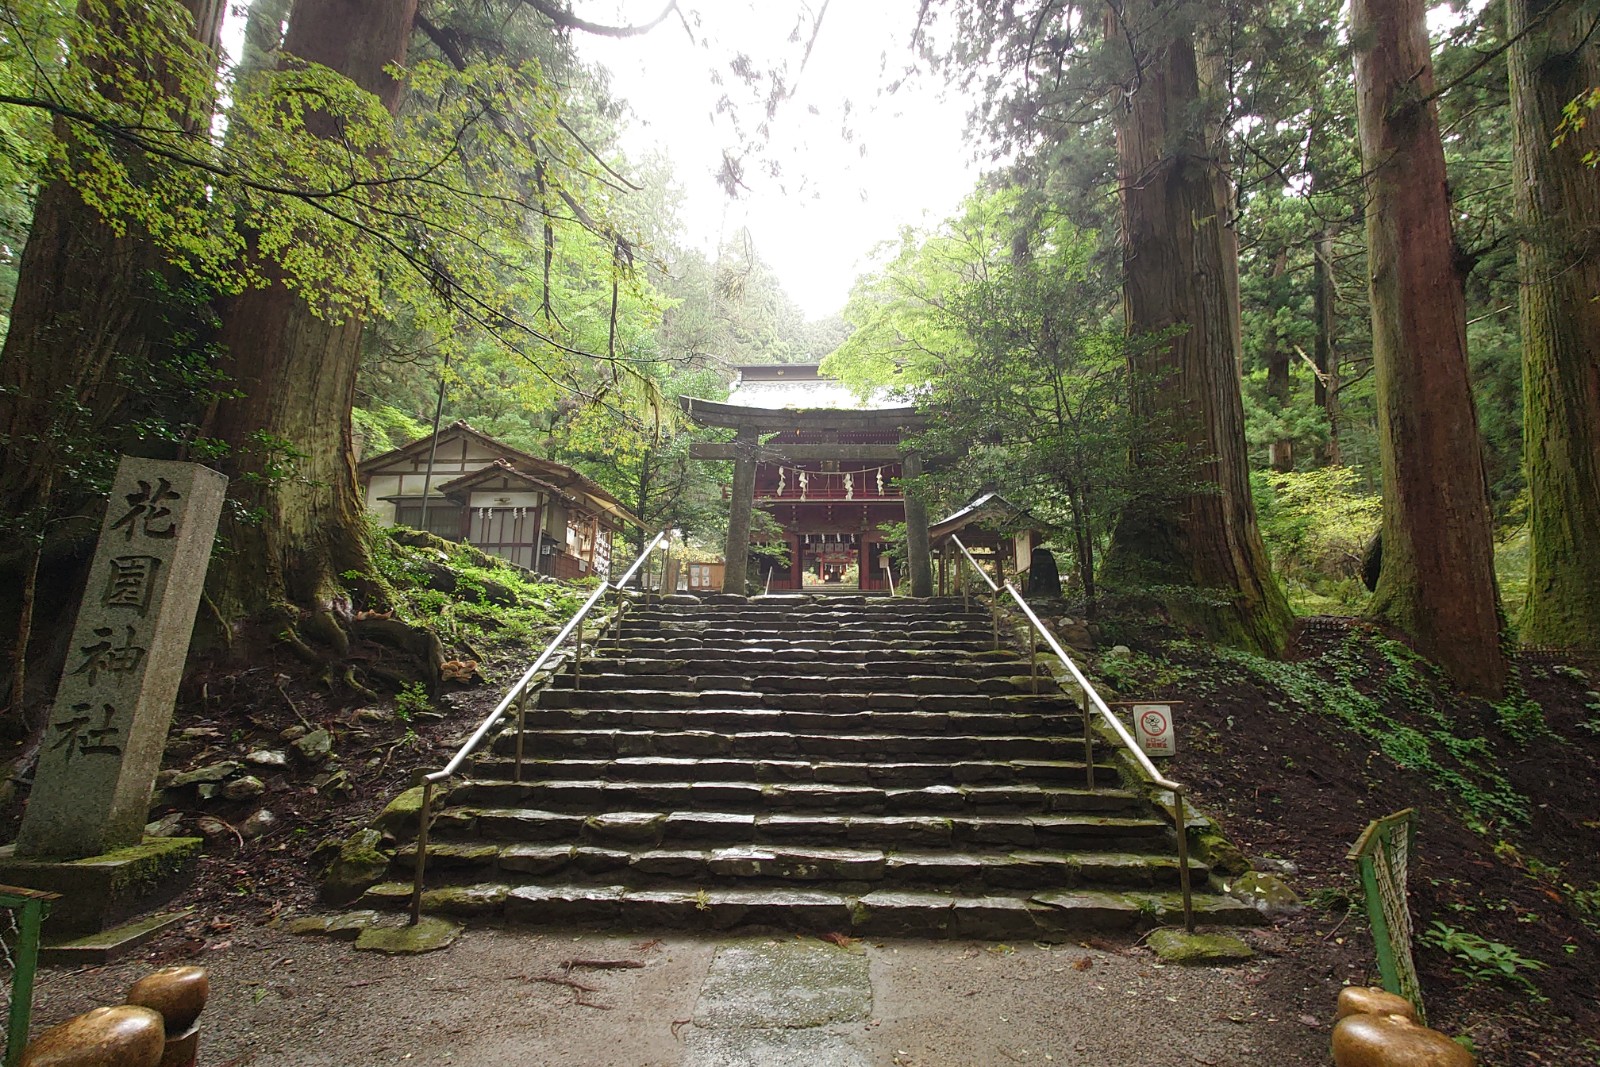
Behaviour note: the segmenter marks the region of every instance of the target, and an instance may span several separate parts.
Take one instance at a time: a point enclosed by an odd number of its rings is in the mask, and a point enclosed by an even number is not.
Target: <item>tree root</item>
[[[356,675],[356,669],[353,665],[346,667],[343,676],[344,684],[370,701],[381,701],[380,695],[357,680]]]

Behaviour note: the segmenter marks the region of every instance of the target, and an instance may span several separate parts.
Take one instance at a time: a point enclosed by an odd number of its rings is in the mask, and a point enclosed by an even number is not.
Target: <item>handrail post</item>
[[[33,995],[41,936],[41,926],[45,909],[45,901],[35,898],[26,900],[21,904],[17,938],[14,953],[15,966],[10,991],[10,1005],[7,1023],[7,1045],[5,1065],[11,1067],[20,1063],[28,1041]]]
[[[1084,741],[1084,749],[1086,769],[1086,787],[1091,792],[1096,789],[1095,776],[1095,759],[1091,707],[1091,699],[1087,689],[1080,687],[1083,715]]]
[[[409,925],[419,924],[421,913],[421,902],[424,884],[429,830],[434,784],[431,777],[425,776],[423,780],[423,796],[419,811],[419,821],[417,833],[413,891],[411,899]]]
[[[999,593],[996,591],[991,594],[990,608],[992,627],[993,650],[1000,650],[1000,614]]]
[[[1191,893],[1191,882],[1188,858],[1188,842],[1184,796],[1181,789],[1173,789],[1176,827],[1180,885],[1181,889],[1184,915],[1184,925],[1187,933],[1193,934],[1195,930],[1195,923]]]
[[[1037,630],[1029,626],[1030,644],[1029,656],[1030,668],[1030,677],[1031,691],[1033,695],[1040,695],[1040,685],[1038,677],[1038,637]]]
[[[515,750],[515,760],[513,772],[513,782],[519,785],[522,781],[524,756],[525,724],[526,709],[529,695],[528,690],[525,686],[518,698],[517,703]]]
[[[576,625],[573,670],[573,689],[577,692],[581,687],[581,668],[584,640],[584,629],[585,619],[581,617]]]

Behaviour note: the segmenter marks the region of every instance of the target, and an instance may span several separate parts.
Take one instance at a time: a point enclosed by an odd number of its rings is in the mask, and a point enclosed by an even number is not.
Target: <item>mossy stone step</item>
[[[1011,734],[973,735],[954,733],[921,735],[906,733],[813,733],[778,730],[752,730],[729,733],[706,730],[583,729],[568,727],[525,730],[524,754],[610,756],[731,757],[773,758],[786,756],[864,760],[876,757],[887,760],[987,759],[992,760],[1055,760],[1081,758],[1084,750],[1082,737]],[[506,732],[493,741],[493,751],[507,756],[515,751],[515,738]]]
[[[915,692],[896,690],[891,680],[883,679],[877,691],[772,692],[636,688],[618,689],[549,689],[538,692],[536,706],[540,709],[629,710],[683,709],[763,710],[846,712],[868,710],[917,710],[929,712],[1073,714],[1081,718],[1081,709],[1064,694],[994,693],[949,694],[942,692]]]
[[[604,845],[659,845],[682,842],[708,842],[726,845],[777,842],[829,845],[842,842],[882,848],[933,847],[1074,850],[1138,850],[1171,837],[1167,824],[1153,817],[1120,813],[976,814],[844,814],[824,811],[798,813],[695,810],[586,813],[521,807],[451,806],[437,814],[432,831],[439,841],[517,842],[564,842]]]
[[[525,755],[522,777],[527,781],[570,779],[626,781],[678,781],[691,776],[700,781],[858,783],[900,787],[942,784],[998,784],[1031,783],[1078,786],[1086,782],[1086,768],[1081,761],[1045,760],[917,762],[839,761],[670,757],[623,757],[614,759],[532,758]],[[514,760],[485,756],[475,761],[474,776],[485,784],[510,784],[513,778]],[[1097,771],[1099,783],[1115,783],[1117,771],[1112,763],[1100,762]]]
[[[1177,860],[1160,854],[1038,850],[1007,852],[899,851],[846,845],[822,846],[777,843],[695,848],[616,848],[571,844],[489,846],[438,841],[429,847],[430,882],[495,879],[513,881],[560,876],[564,881],[622,881],[634,888],[683,882],[696,885],[732,880],[771,882],[889,882],[901,887],[1052,889],[1116,885],[1133,888],[1166,888],[1178,885]],[[408,877],[414,866],[415,844],[400,848],[391,867],[397,878]],[[1190,862],[1191,877],[1202,884],[1208,872],[1204,863]]]
[[[1034,682],[1027,674],[993,673],[978,678],[954,672],[949,676],[908,673],[897,675],[868,674],[862,668],[852,673],[778,673],[744,674],[616,672],[608,663],[603,671],[583,670],[579,678],[566,670],[551,681],[550,690],[635,690],[753,692],[770,695],[785,693],[833,693],[842,689],[864,691],[891,685],[897,693],[930,694],[1033,694]],[[1037,681],[1039,693],[1049,695],[1061,692],[1053,679],[1040,676]]]
[[[676,928],[722,930],[753,927],[812,933],[825,930],[864,936],[906,936],[1054,941],[1093,931],[1136,929],[1174,921],[1182,915],[1176,893],[1099,891],[975,895],[884,889],[860,895],[819,889],[796,890],[734,887],[666,889],[558,883],[536,886],[464,886],[427,890],[423,895],[423,909],[538,926],[602,923],[624,929]],[[1194,901],[1200,922],[1238,924],[1260,922],[1258,914],[1221,898],[1202,894]],[[411,886],[395,881],[374,886],[363,899],[363,907],[395,910],[409,905]]]
[[[450,790],[449,806],[533,806],[541,809],[598,812],[630,810],[837,811],[867,814],[957,814],[991,812],[1028,813],[1077,812],[1115,812],[1141,809],[1143,799],[1137,794],[1115,789],[1088,790],[1080,788],[1031,784],[928,785],[902,788],[861,783],[761,782],[732,780],[642,781],[549,779],[512,782],[466,782]]]
[[[680,730],[732,734],[744,731],[791,731],[850,734],[901,731],[912,734],[936,734],[952,732],[968,735],[1071,734],[1081,729],[1079,715],[1006,714],[984,711],[971,713],[926,711],[846,710],[812,711],[761,709],[623,710],[610,708],[558,710],[539,708],[524,714],[525,730],[579,728],[594,730],[635,729],[650,732]]]

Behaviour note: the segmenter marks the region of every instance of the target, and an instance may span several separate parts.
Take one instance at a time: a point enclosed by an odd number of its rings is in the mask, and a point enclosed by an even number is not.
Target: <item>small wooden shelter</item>
[[[1034,550],[1042,545],[1045,536],[1039,522],[1024,509],[994,492],[987,492],[976,497],[962,508],[929,527],[930,542],[938,556],[938,586],[941,596],[948,590],[959,589],[958,581],[963,565],[951,537],[958,537],[980,564],[988,564],[991,576],[999,585],[1008,577],[1025,578],[1031,566]]]
[[[611,554],[626,525],[639,526],[641,522],[606,490],[571,467],[518,450],[459,420],[431,436],[361,462],[356,470],[368,509],[383,520],[424,529],[446,539],[468,543],[534,572],[567,579],[609,573]],[[425,527],[423,501],[427,501]]]

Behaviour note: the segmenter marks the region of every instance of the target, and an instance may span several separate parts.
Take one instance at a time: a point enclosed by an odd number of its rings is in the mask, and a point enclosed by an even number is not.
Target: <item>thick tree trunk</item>
[[[1337,346],[1337,293],[1333,268],[1333,232],[1325,229],[1317,238],[1315,254],[1315,283],[1314,302],[1317,325],[1312,362],[1318,372],[1313,401],[1324,410],[1328,426],[1328,442],[1325,458],[1328,466],[1342,465],[1341,430],[1341,415],[1339,403],[1339,366]]]
[[[1590,32],[1600,13],[1598,0],[1562,3],[1551,0],[1508,0],[1509,32],[1513,39],[1555,7],[1544,26],[1513,44],[1509,56],[1518,219],[1524,383],[1524,439],[1530,502],[1529,521],[1531,544],[1528,598],[1520,619],[1521,640],[1526,644],[1600,648],[1600,303],[1600,185],[1583,157],[1600,149],[1600,127],[1592,121],[1555,150],[1550,145],[1564,105],[1600,83],[1600,45]]]
[[[29,236],[18,267],[18,284],[0,363],[0,514],[36,527],[29,514],[44,522],[53,508],[41,489],[70,454],[114,453],[133,444],[132,434],[118,430],[117,418],[129,396],[129,382],[151,379],[149,364],[177,339],[184,326],[173,319],[173,297],[161,280],[171,274],[160,251],[137,225],[114,230],[65,178],[46,180],[38,195]],[[215,56],[225,7],[222,0],[187,0],[195,36]],[[137,22],[143,7],[114,4],[108,9],[84,8],[83,18],[119,24]],[[173,99],[169,120],[190,125],[201,122],[208,102]],[[56,127],[70,167],[77,155],[71,126],[62,121]],[[115,72],[101,72],[103,93],[114,98],[118,88]],[[56,480],[59,492],[81,491],[80,483]],[[139,159],[128,158],[129,170],[139,172]]]
[[[1360,139],[1367,184],[1367,222],[1374,359],[1384,486],[1383,564],[1371,611],[1412,636],[1422,653],[1444,667],[1460,685],[1480,695],[1499,696],[1505,681],[1486,478],[1466,359],[1464,295],[1455,267],[1448,192],[1436,110],[1426,99],[1434,87],[1423,0],[1352,0],[1352,40],[1365,43],[1354,54]]]
[[[1271,403],[1271,411],[1281,419],[1285,417],[1289,406],[1291,387],[1290,362],[1291,353],[1280,335],[1276,315],[1282,306],[1281,289],[1287,269],[1288,256],[1287,249],[1280,249],[1274,258],[1268,307],[1274,318],[1267,324],[1265,358],[1267,373],[1266,394]],[[1293,439],[1281,435],[1270,445],[1270,465],[1277,472],[1293,471],[1295,464]]]
[[[1212,118],[1205,120],[1193,25],[1182,20],[1195,7],[1162,0],[1134,0],[1109,13],[1110,31],[1118,37],[1148,31],[1134,43],[1142,68],[1116,124],[1123,221],[1124,299],[1128,331],[1136,337],[1171,331],[1172,339],[1133,358],[1133,408],[1145,436],[1132,455],[1135,469],[1155,481],[1171,481],[1174,451],[1188,461],[1177,474],[1186,483],[1174,500],[1147,497],[1130,505],[1115,528],[1108,571],[1147,587],[1179,587],[1167,600],[1173,615],[1217,639],[1276,654],[1284,645],[1291,612],[1271,576],[1249,489],[1242,403],[1237,368],[1240,350],[1236,237],[1229,223],[1229,179]]]
[[[342,574],[369,570],[361,507],[355,482],[350,419],[362,327],[360,319],[336,321],[317,315],[304,299],[275,278],[269,286],[244,293],[225,307],[220,341],[226,348],[225,367],[239,395],[219,402],[209,421],[209,433],[230,445],[230,493],[238,504],[223,522],[228,552],[212,564],[207,590],[222,619],[232,622],[288,604],[325,612],[344,586]],[[405,60],[418,0],[297,0],[282,51],[288,56],[325,65],[377,96],[392,113],[398,109],[402,88],[384,69]],[[307,128],[325,137],[338,133],[330,117],[312,115]]]
[[[174,271],[148,235],[135,224],[116,231],[64,176],[45,180],[36,199],[31,229],[18,266],[18,282],[0,363],[0,577],[19,590],[9,678],[9,712],[21,717],[30,696],[40,700],[66,649],[51,640],[70,620],[84,576],[81,564],[92,544],[95,464],[125,451],[153,452],[134,421],[154,417],[173,424],[186,421],[196,413],[162,409],[175,398],[135,386],[168,377],[158,368],[176,358],[199,308],[173,298]],[[210,101],[180,98],[172,68],[141,71],[157,80],[171,100],[163,119],[192,129],[208,120]],[[186,0],[200,57],[216,57],[224,6],[223,0]],[[135,26],[144,14],[143,5],[80,8],[85,21]],[[83,160],[71,126],[62,120],[55,126],[68,168]],[[128,73],[91,67],[103,95],[115,99]],[[46,595],[39,597],[41,560],[52,553],[71,580],[44,583]],[[132,175],[140,178],[144,162],[132,152],[124,161]],[[61,521],[75,515],[89,521]]]

